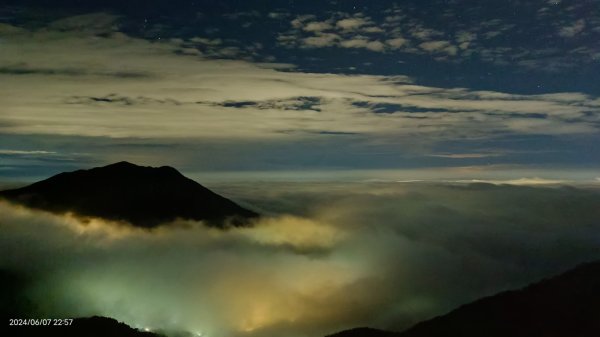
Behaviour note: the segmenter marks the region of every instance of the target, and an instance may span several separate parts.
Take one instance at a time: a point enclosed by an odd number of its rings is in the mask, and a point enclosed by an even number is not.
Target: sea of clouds
[[[96,315],[110,316],[135,327],[208,336],[321,336],[352,327],[365,326],[401,330],[419,321],[448,311],[460,304],[503,290],[519,287],[570,268],[580,263],[600,258],[600,191],[592,188],[537,187],[479,184],[383,183],[239,183],[212,187],[217,191],[265,215],[251,227],[223,230],[206,227],[202,223],[179,220],[150,231],[133,228],[125,224],[67,214],[57,215],[0,202],[0,267],[3,275],[20,275],[19,308],[2,309],[37,317],[74,317]]]

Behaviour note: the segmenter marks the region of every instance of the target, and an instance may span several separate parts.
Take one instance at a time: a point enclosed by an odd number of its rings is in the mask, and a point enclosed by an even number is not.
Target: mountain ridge
[[[242,207],[230,200],[217,194],[193,180],[186,177],[173,167],[167,166],[154,167],[137,165],[124,161],[109,165],[61,173],[21,188],[1,191],[0,196],[12,202],[33,208],[59,213],[72,212],[82,216],[91,216],[120,221],[125,221],[137,227],[150,228],[179,218],[206,222],[212,226],[219,227],[248,225],[251,219],[258,217],[257,213]]]
[[[600,336],[600,277],[600,260],[581,264],[556,276],[546,278],[519,289],[505,291],[464,304],[449,312],[421,322],[402,332],[396,332],[367,328],[356,328],[343,331],[327,336],[332,337],[479,337],[595,337]]]

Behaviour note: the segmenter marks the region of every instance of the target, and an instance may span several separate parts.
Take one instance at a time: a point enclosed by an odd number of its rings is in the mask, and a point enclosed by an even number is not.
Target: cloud
[[[12,150],[0,149],[0,155],[44,155],[55,154],[57,153],[52,151],[34,150]]]
[[[237,229],[225,232],[209,230],[197,224],[182,223],[166,230],[146,232],[97,219],[80,220],[70,215],[56,216],[15,207],[2,203],[0,207],[4,215],[0,223],[4,235],[2,252],[12,251],[12,256],[4,255],[0,263],[3,270],[34,272],[38,280],[27,293],[36,301],[37,314],[89,315],[93,313],[118,317],[134,326],[176,330],[199,331],[212,336],[250,335],[255,331],[286,323],[285,331],[302,335],[309,329],[323,330],[323,326],[338,322],[357,312],[364,312],[365,308],[344,307],[350,297],[342,296],[344,287],[352,287],[356,291],[352,298],[367,303],[375,300],[367,297],[367,288],[371,282],[364,282],[362,272],[354,270],[340,257],[327,257],[331,250],[343,237],[340,229],[310,220],[287,216],[270,219],[252,229]],[[17,244],[42,240],[33,251],[20,250]],[[55,250],[55,263],[43,262],[40,255]],[[131,281],[136,278],[146,279],[141,287],[136,286]],[[30,269],[17,267],[26,261],[37,266]],[[44,301],[42,293],[55,300]],[[5,246],[6,239],[16,240]],[[293,331],[294,326],[301,326],[300,331]]]
[[[568,38],[571,38],[581,33],[584,29],[586,25],[586,23],[584,19],[580,19],[571,25],[562,27],[561,26],[559,33],[560,36]]]
[[[222,39],[218,38],[213,39],[202,37],[197,36],[197,37],[190,38],[189,41],[193,43],[197,43],[205,45],[219,46],[220,45],[223,43]]]
[[[76,77],[89,75],[94,76],[104,76],[120,78],[141,78],[148,77],[148,73],[142,72],[118,71],[106,71],[92,72],[82,68],[69,67],[41,68],[26,63],[24,64],[16,64],[0,67],[0,74],[13,75],[45,75],[68,76]]]
[[[367,20],[367,19],[359,17],[356,17],[352,18],[348,18],[342,19],[336,22],[336,26],[344,30],[354,30],[366,25],[367,25],[371,22]]]
[[[362,29],[362,32],[367,33],[383,33],[385,32],[382,28],[373,26],[369,27],[366,27]]]
[[[317,18],[313,16],[299,16],[292,21],[293,30],[279,35],[279,42],[286,47],[307,47],[314,48],[327,47],[360,48],[375,52],[383,53],[393,50],[400,50],[404,52],[415,53],[432,52],[436,53],[441,51],[452,56],[457,56],[458,48],[447,41],[445,45],[435,49],[435,44],[440,41],[429,41],[433,38],[443,36],[442,32],[424,26],[414,20],[404,21],[387,18],[384,23],[378,24],[370,17],[363,13],[359,13],[352,16],[348,13],[336,12],[324,21],[309,21]],[[337,39],[330,39],[325,42],[322,35],[325,30],[330,34],[335,34]],[[415,43],[426,43],[425,48],[415,49],[410,46]],[[471,40],[461,42],[462,47],[466,48]],[[403,31],[407,32],[412,38],[401,35]],[[464,40],[466,36],[464,33],[459,37]],[[307,32],[317,36],[305,36]]]
[[[462,303],[509,288],[520,286],[599,256],[597,250],[598,191],[590,189],[525,187],[483,184],[373,183],[316,183],[312,184],[262,183],[256,184],[221,186],[235,198],[274,211],[274,215],[259,221],[254,228],[241,228],[224,231],[205,227],[198,223],[180,221],[150,232],[99,219],[81,219],[69,214],[59,216],[0,203],[0,269],[35,276],[24,294],[35,303],[38,315],[66,317],[97,314],[112,316],[134,326],[200,332],[210,336],[314,336],[362,325],[400,330],[418,320],[442,313]]]
[[[5,38],[0,61],[0,69],[20,70],[3,72],[0,88],[5,94],[1,100],[5,112],[0,119],[0,129],[2,133],[145,138],[221,138],[225,136],[234,139],[280,138],[290,134],[281,131],[296,130],[295,137],[323,132],[365,134],[379,137],[419,135],[428,141],[453,136],[487,137],[502,132],[521,134],[571,134],[596,132],[597,115],[588,113],[599,109],[593,98],[575,93],[558,93],[550,95],[515,95],[499,92],[484,92],[458,88],[439,88],[415,85],[405,76],[322,74],[297,72],[289,65],[257,63],[240,60],[218,60],[197,55],[176,53],[182,45],[195,44],[221,48],[221,40],[193,37],[188,41],[178,40],[153,43],[115,32],[104,37],[90,36],[76,32],[43,29]],[[365,37],[345,38],[333,33],[320,33],[304,40],[306,46],[342,45],[347,48],[363,48],[378,52],[387,48],[403,48],[404,42],[398,38],[382,42]],[[267,102],[286,102],[295,97],[312,97],[319,100],[319,113],[307,113],[301,109],[291,112],[283,106]],[[454,53],[457,49],[447,41],[429,41],[421,44],[421,48],[438,53]],[[376,110],[383,105],[406,107],[385,116]],[[226,103],[246,101],[264,102],[234,110]],[[314,20],[309,16],[299,21]],[[355,102],[368,102],[358,107]],[[168,115],[164,110],[165,105],[169,105]],[[77,48],[78,53],[68,52]],[[229,53],[226,47],[221,53]]]
[[[301,28],[305,25],[307,21],[312,20],[313,20],[317,17],[313,15],[302,15],[295,18],[290,22],[291,24],[294,28]]]
[[[449,153],[447,154],[431,154],[428,156],[444,158],[458,159],[479,158],[495,157],[503,155],[500,153]]]
[[[12,165],[21,164],[28,162],[35,165],[48,165],[49,167],[54,163],[72,163],[89,160],[89,155],[85,153],[79,153],[61,150],[63,151],[32,150],[30,149],[0,149],[0,157],[2,160],[1,168],[9,169]]]
[[[340,43],[340,46],[346,48],[365,48],[374,51],[382,51],[385,49],[385,45],[379,41],[370,41],[364,38],[354,38],[356,39],[345,40]]]
[[[369,17],[365,17],[357,16],[351,17],[346,13],[334,13],[334,15],[326,20],[322,21],[311,21],[317,17],[303,15],[292,20],[291,24],[295,31],[288,32],[284,34],[280,34],[278,39],[280,43],[288,47],[314,48],[331,47],[354,48],[362,48],[376,52],[384,52],[387,46],[377,38],[368,38],[360,34],[371,35],[377,35],[384,34],[385,30],[376,26],[372,26],[373,23]],[[315,35],[304,36],[304,32]]]
[[[28,32],[25,29],[11,25],[6,23],[0,22],[0,36],[4,36],[18,34],[22,34]]]
[[[558,185],[566,183],[562,180],[551,179],[547,179],[536,177],[531,178],[523,178],[507,180],[479,180],[477,179],[465,181],[457,181],[464,183],[485,183],[499,185],[505,184],[509,185],[526,186],[552,185]]]
[[[331,23],[327,22],[328,21],[325,21],[321,22],[310,22],[303,26],[302,29],[309,32],[320,32],[322,31],[331,29],[332,27]]]
[[[585,10],[581,4],[574,4],[569,6],[545,5],[538,10],[536,23],[532,25],[523,26],[525,21],[516,19],[520,16],[487,16],[482,4],[472,4],[470,11],[482,14],[481,18],[475,23],[459,15],[461,10],[452,3],[437,9],[407,3],[401,8],[396,8],[392,5],[383,10],[383,16],[368,9],[350,13],[333,11],[326,15],[313,15],[308,19],[300,19],[308,16],[300,16],[298,20],[292,22],[292,29],[279,35],[291,38],[280,44],[288,48],[304,48],[303,39],[311,37],[312,29],[306,29],[307,22],[314,21],[311,27],[321,29],[322,23],[327,23],[327,31],[341,36],[338,43],[315,45],[311,48],[330,47],[344,48],[351,41],[367,35],[370,40],[386,44],[385,48],[354,47],[380,53],[395,51],[410,54],[424,56],[431,61],[464,65],[475,60],[495,66],[535,70],[545,72],[562,72],[583,65],[593,67],[599,55],[597,48],[589,46],[585,38],[570,42],[576,44],[568,47],[558,40],[549,49],[548,44],[542,45],[535,43],[536,39],[556,40],[557,36],[567,38],[578,36],[591,38],[596,32],[600,32],[600,21],[581,15]],[[514,3],[509,6],[516,13],[524,13],[521,3]],[[434,22],[444,22],[444,31],[440,30]],[[397,38],[404,39],[391,44],[385,42]]]
[[[268,15],[269,18],[274,19],[283,19],[289,16],[289,13],[281,12],[269,12]]]
[[[47,29],[55,31],[59,31],[78,32],[82,34],[105,34],[118,31],[119,26],[118,21],[119,17],[111,14],[101,12],[99,13],[95,13],[72,16],[57,20],[49,23]]]
[[[303,43],[305,47],[331,47],[336,45],[336,42],[341,38],[337,35],[332,33],[322,33],[316,36],[307,37],[303,39]]]
[[[277,100],[255,101],[226,101],[221,103],[203,102],[195,102],[198,104],[205,104],[235,108],[257,108],[263,110],[267,109],[276,110],[306,110],[321,111],[319,107],[322,102],[319,97],[290,97],[292,98]]]
[[[421,40],[428,40],[439,36],[443,36],[443,33],[437,30],[429,28],[426,28],[420,25],[421,24],[416,24],[409,30],[411,35]]]
[[[439,41],[432,41],[424,42],[419,45],[419,47],[426,51],[431,52],[441,52],[445,53],[449,55],[456,55],[458,51],[457,48],[447,41],[443,41],[437,40]]]
[[[270,48],[267,44],[244,43],[214,34],[192,34],[178,39],[146,40],[115,31],[124,20],[104,13],[64,21],[60,24],[31,26],[27,29],[4,25],[4,30],[14,32],[3,36],[0,58],[0,102],[4,113],[0,115],[0,136],[7,149],[41,149],[57,152],[71,146],[70,152],[94,152],[104,164],[110,157],[118,161],[125,154],[143,162],[158,164],[158,158],[187,165],[192,159],[202,169],[223,169],[213,163],[227,163],[228,169],[247,167],[297,168],[300,164],[351,167],[358,165],[429,165],[435,159],[421,155],[434,152],[437,145],[466,139],[479,142],[495,142],[504,139],[539,136],[592,138],[598,134],[598,98],[575,92],[562,92],[545,95],[515,94],[498,91],[482,91],[458,87],[435,87],[405,76],[336,73],[326,59],[305,59],[323,69],[322,73],[308,73],[305,65],[257,62],[250,56]],[[468,51],[500,61],[506,50],[478,50],[482,31],[475,28],[437,38],[436,32],[410,18],[390,26],[375,24],[377,17],[360,16],[371,23],[347,31],[334,25],[341,19],[354,18],[347,13],[334,13],[322,18],[312,15],[288,18],[298,26],[281,38],[294,47],[304,46],[307,57],[321,54],[313,48],[341,48],[336,51],[362,57],[360,53],[385,53],[371,56],[394,59],[406,51],[451,59],[448,53]],[[120,147],[116,152],[107,151],[109,142],[184,143],[178,151],[160,154],[150,149]],[[302,28],[311,23],[331,22],[332,29],[307,32]],[[87,31],[76,28],[97,17],[107,22]],[[12,159],[3,163],[17,173],[25,164]],[[419,31],[433,40],[422,41],[412,35],[411,30]],[[208,163],[200,159],[200,152],[221,160]],[[362,160],[349,159],[354,151],[365,155]],[[365,32],[368,27],[380,27],[385,33]],[[303,154],[291,158],[290,146]],[[414,147],[398,146],[410,139]],[[469,153],[470,149],[457,149],[455,153]],[[373,151],[374,144],[387,149]],[[508,156],[501,160],[525,160]],[[95,30],[112,30],[98,35]],[[338,151],[341,146],[354,150]]]
[[[132,97],[120,96],[116,94],[112,93],[101,97],[88,97],[76,96],[70,97],[65,100],[65,103],[70,104],[87,105],[106,104],[129,105],[151,104],[156,105],[164,104],[171,105],[179,105],[183,103],[181,102],[167,98],[163,99],[159,99],[147,97],[140,96],[136,97]]]
[[[390,39],[385,42],[393,49],[397,49],[400,48],[406,44],[407,44],[408,41],[406,39],[399,37],[398,38]]]
[[[471,45],[477,38],[477,34],[467,31],[459,31],[456,35],[456,40],[459,45],[460,50],[467,50]]]
[[[254,228],[242,228],[237,230],[241,236],[246,237],[260,244],[278,246],[283,247],[288,246],[300,252],[304,250],[309,253],[312,250],[318,251],[320,249],[327,251],[344,238],[344,232],[334,227],[306,219],[289,216],[266,219]]]

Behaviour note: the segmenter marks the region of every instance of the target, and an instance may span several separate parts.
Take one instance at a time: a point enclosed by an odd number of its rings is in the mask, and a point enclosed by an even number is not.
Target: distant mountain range
[[[600,260],[592,263],[584,264],[556,277],[543,280],[519,290],[503,292],[462,306],[444,315],[422,322],[403,332],[398,333],[366,328],[351,329],[330,336],[335,337],[596,337],[600,336]]]
[[[151,228],[178,218],[205,221],[210,225],[219,227],[228,224],[236,226],[245,224],[259,215],[213,192],[196,182],[184,176],[175,169],[167,166],[157,167],[144,167],[125,162],[120,162],[107,166],[58,174],[52,177],[25,187],[0,192],[0,196],[10,201],[30,207],[58,213],[73,212],[79,215],[126,221],[137,227]]]

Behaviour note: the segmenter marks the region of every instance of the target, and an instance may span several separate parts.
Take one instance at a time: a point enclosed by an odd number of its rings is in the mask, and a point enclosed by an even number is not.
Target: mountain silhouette
[[[68,325],[57,325],[60,324],[67,324],[68,320],[61,320],[49,319],[49,325],[33,325],[5,326],[0,330],[4,336],[19,337],[30,337],[34,336],[41,337],[51,336],[70,337],[163,337],[167,337],[162,334],[148,331],[140,331],[114,319],[100,316],[92,316],[94,317],[76,318]],[[40,319],[32,319],[35,321]]]
[[[236,226],[247,224],[249,220],[258,216],[255,212],[246,209],[204,187],[198,183],[184,176],[175,169],[167,166],[157,167],[144,167],[125,162],[121,162],[102,167],[63,173],[25,187],[0,192],[0,196],[10,201],[30,207],[58,213],[73,212],[79,215],[126,221],[137,227],[150,228],[177,218],[206,221],[209,225],[219,227],[229,224]]]
[[[398,333],[377,329],[366,327],[361,327],[342,331],[337,333],[326,336],[327,337],[398,337]]]
[[[596,337],[600,336],[600,261],[581,265],[560,275],[528,286],[519,290],[507,291],[462,306],[444,315],[419,323],[403,332],[395,333],[373,329],[352,329],[332,335],[338,337],[480,337]]]

